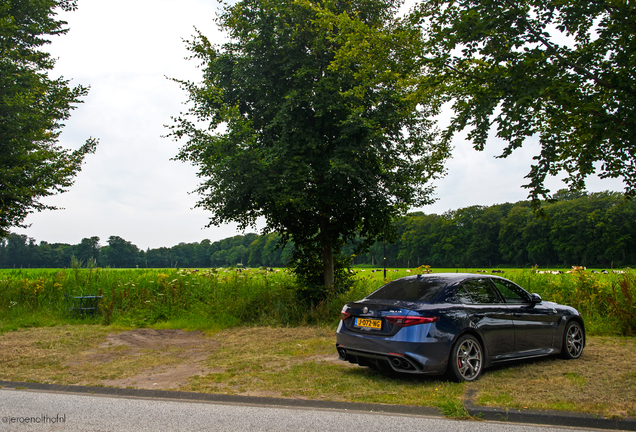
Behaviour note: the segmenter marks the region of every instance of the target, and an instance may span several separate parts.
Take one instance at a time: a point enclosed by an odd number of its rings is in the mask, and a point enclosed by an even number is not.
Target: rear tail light
[[[440,319],[437,316],[433,317],[411,316],[386,316],[385,320],[397,326],[401,327],[405,327],[422,324],[427,324],[436,322]]]
[[[352,314],[344,311],[342,311],[341,314],[341,320],[343,321],[350,317],[351,315]]]

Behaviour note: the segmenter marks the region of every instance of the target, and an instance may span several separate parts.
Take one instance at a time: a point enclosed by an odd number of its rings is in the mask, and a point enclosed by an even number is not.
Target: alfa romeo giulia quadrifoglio
[[[336,344],[340,359],[361,365],[413,374],[448,374],[452,380],[471,381],[477,379],[485,368],[503,362],[559,354],[568,359],[580,358],[585,344],[584,322],[576,309],[543,300],[536,294],[530,294],[518,285],[502,277],[477,274],[440,273],[405,277],[389,282],[360,301],[347,303],[342,309]]]

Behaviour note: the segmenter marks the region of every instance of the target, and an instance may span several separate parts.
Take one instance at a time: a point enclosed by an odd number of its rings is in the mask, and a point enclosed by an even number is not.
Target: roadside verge
[[[430,417],[445,417],[437,408],[402,405],[396,405],[348,402],[302,399],[292,399],[234,395],[160,390],[155,390],[86,386],[47,384],[24,382],[0,381],[0,388],[22,390],[36,390],[40,391],[121,397],[170,400],[200,402],[249,405],[258,406],[271,406],[297,408],[331,409],[394,414],[412,415]]]
[[[247,396],[175,391],[86,386],[47,384],[26,382],[0,381],[0,388],[7,389],[26,390],[120,397],[154,399],[263,406],[324,409],[433,417],[444,417],[438,408],[415,406],[343,402],[303,399],[293,399]],[[474,391],[468,391],[463,402],[466,409],[473,419],[505,422],[618,430],[636,431],[636,418],[610,419],[587,414],[555,411],[508,409],[475,405],[473,401]]]
[[[515,423],[523,423],[558,426],[577,427],[618,430],[636,431],[636,418],[631,417],[620,419],[615,419],[605,418],[589,414],[547,410],[521,410],[509,408],[502,408],[476,405],[474,402],[475,390],[468,390],[464,397],[463,403],[470,416],[473,418],[492,421],[501,421]]]

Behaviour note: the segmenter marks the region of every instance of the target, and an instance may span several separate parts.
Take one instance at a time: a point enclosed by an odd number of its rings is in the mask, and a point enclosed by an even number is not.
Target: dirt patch
[[[190,378],[197,375],[202,375],[215,371],[203,364],[218,343],[199,331],[136,329],[107,335],[106,340],[97,347],[83,353],[80,357],[68,362],[67,366],[85,366],[89,364],[98,365],[108,373],[108,364],[112,365],[112,370],[119,370],[122,366],[129,371],[125,375],[109,373],[103,376],[99,384],[106,386],[143,388],[148,389],[178,389],[187,384]]]
[[[209,345],[211,341],[206,339],[202,331],[194,331],[174,330],[137,329],[113,334],[109,334],[105,343],[101,344],[100,349],[118,346],[124,346],[136,349],[162,349],[168,347],[195,348],[204,345]]]
[[[272,339],[272,329],[249,328],[233,332],[221,333],[216,336],[223,342],[206,337],[201,331],[139,329],[117,333],[112,333],[107,336],[106,341],[86,354],[81,362],[111,362],[119,359],[123,360],[145,355],[159,355],[178,359],[178,363],[168,364],[161,364],[139,370],[132,376],[101,380],[101,385],[119,387],[132,387],[146,389],[185,389],[192,378],[222,372],[233,367],[214,358],[219,354],[216,348],[232,339],[236,350],[243,345],[251,346],[256,352],[252,363],[261,365],[263,369],[275,370],[288,369],[294,365],[308,361],[315,362],[323,361],[340,363],[335,353],[306,356],[278,358],[270,364],[261,357],[267,349],[258,345],[258,339],[267,346],[277,343],[285,345],[284,350],[299,354],[312,349],[300,339],[301,344],[295,342],[303,330],[299,329],[276,329],[275,343]],[[241,394],[267,396],[280,396],[280,392],[258,391],[237,391]],[[310,338],[314,335],[309,331],[306,336]]]
[[[195,364],[181,364],[173,367],[163,368],[160,367],[142,371],[138,374],[129,378],[109,380],[104,380],[103,385],[108,386],[131,388],[129,387],[144,389],[177,389],[187,384],[191,377],[203,375],[214,371]]]

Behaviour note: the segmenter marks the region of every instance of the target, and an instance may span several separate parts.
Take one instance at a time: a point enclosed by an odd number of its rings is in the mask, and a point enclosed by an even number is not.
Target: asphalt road
[[[489,432],[548,432],[571,431],[576,429],[488,422],[447,420],[443,418],[308,408],[294,408],[154,399],[146,399],[97,395],[84,395],[26,390],[0,389],[0,432],[12,431],[101,431],[153,432],[168,431],[290,431],[333,432],[352,431],[356,432],[390,430],[409,431]]]

